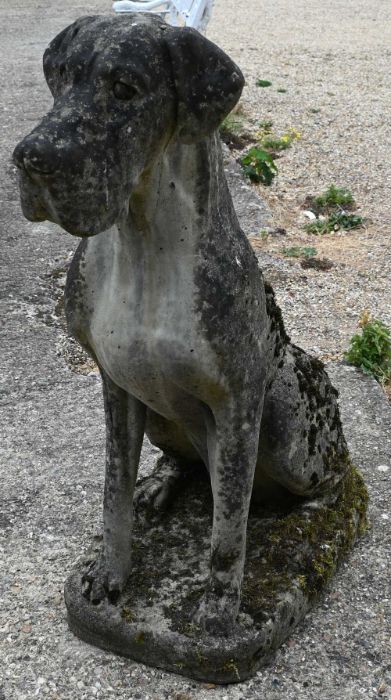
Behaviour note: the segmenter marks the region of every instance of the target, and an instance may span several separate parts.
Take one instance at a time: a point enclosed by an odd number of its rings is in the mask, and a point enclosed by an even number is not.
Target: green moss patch
[[[250,519],[248,537],[248,556],[242,596],[242,608],[256,620],[261,620],[270,615],[282,597],[299,589],[309,598],[316,598],[330,581],[340,561],[351,549],[357,537],[366,530],[366,513],[368,496],[361,474],[351,465],[346,475],[339,485],[339,493],[334,503],[314,502],[313,506],[302,504],[288,512],[267,520],[263,517]]]

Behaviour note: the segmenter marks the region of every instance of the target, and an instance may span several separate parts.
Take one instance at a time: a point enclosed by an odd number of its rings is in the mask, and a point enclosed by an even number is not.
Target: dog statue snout
[[[59,165],[54,146],[49,141],[40,139],[29,136],[20,142],[16,147],[13,154],[13,160],[15,164],[19,169],[24,170],[29,174],[50,175],[58,170]]]

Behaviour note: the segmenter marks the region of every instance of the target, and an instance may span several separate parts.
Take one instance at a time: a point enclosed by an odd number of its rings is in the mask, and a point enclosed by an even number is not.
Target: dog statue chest
[[[180,254],[161,239],[153,251],[143,251],[144,244],[121,248],[116,232],[105,232],[84,243],[72,266],[67,287],[67,314],[70,331],[87,345],[103,368],[119,386],[167,415],[172,413],[170,407],[175,404],[179,395],[195,396],[199,401],[209,392],[211,386],[220,391],[221,380],[214,356],[198,327],[196,318],[192,310],[195,295],[192,271],[188,269],[194,256],[190,246],[182,246]],[[159,406],[159,397],[164,397],[164,406]]]

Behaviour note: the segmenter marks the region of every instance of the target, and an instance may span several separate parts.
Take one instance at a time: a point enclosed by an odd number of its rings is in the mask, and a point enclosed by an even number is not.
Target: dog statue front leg
[[[258,447],[260,420],[260,410],[258,406],[251,416],[249,411],[228,415],[218,416],[214,424],[208,427],[208,446],[210,474],[214,503],[209,582],[195,616],[194,621],[212,634],[232,634],[239,610],[241,588],[245,558],[247,525]]]
[[[105,597],[115,604],[128,578],[131,568],[131,544],[133,513],[133,498],[144,432],[146,410],[144,404],[115,385],[105,372],[101,369],[106,423],[106,465],[103,516],[104,533],[103,538],[103,551],[100,559],[93,563],[83,579],[83,594],[96,604]]]

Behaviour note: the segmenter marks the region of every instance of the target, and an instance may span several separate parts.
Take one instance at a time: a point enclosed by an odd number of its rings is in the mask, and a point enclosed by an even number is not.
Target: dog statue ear
[[[191,143],[200,140],[215,130],[236,104],[241,94],[244,83],[244,78],[238,66],[218,47],[195,30],[190,28],[172,28],[165,32],[166,43],[171,59],[173,76],[178,100],[176,138],[184,143]]]
[[[66,59],[67,51],[72,42],[75,41],[80,29],[85,25],[96,23],[99,18],[95,16],[86,16],[78,18],[73,24],[68,26],[57,35],[51,42],[44,53],[43,60],[43,67],[45,78],[54,97],[60,89],[63,82],[64,63]]]

